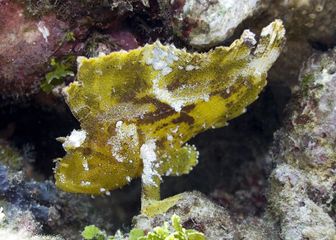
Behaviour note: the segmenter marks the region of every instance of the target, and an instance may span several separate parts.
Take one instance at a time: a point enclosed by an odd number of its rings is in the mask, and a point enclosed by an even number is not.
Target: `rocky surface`
[[[29,167],[22,168],[26,163],[27,160],[15,149],[11,147],[3,141],[0,146],[0,205],[3,209],[6,216],[6,227],[2,228],[0,224],[0,236],[4,232],[10,231],[23,225],[25,228],[21,231],[26,232],[22,236],[27,236],[46,233],[54,233],[66,239],[78,239],[80,231],[87,225],[94,224],[110,231],[114,231],[127,221],[124,216],[131,210],[132,201],[126,204],[128,196],[137,196],[137,188],[130,189],[126,190],[129,194],[114,192],[110,196],[93,198],[93,197],[82,195],[68,194],[58,190],[52,181],[36,181],[33,177],[37,178],[36,173],[26,172]],[[128,205],[128,210],[121,208],[120,203]],[[113,218],[113,222],[108,221]]]
[[[127,7],[115,2],[115,7],[113,11],[106,6],[94,5],[94,3],[85,3],[88,5],[72,2],[57,4],[52,4],[48,1],[14,1],[0,0],[0,15],[2,16],[0,23],[0,106],[6,105],[27,99],[41,91],[41,81],[46,78],[47,73],[53,71],[51,64],[51,59],[55,58],[60,61],[64,59],[75,58],[80,55],[91,56],[97,56],[100,52],[107,53],[115,50],[136,48],[138,45],[137,41],[133,34],[118,24],[125,12]],[[69,70],[76,72],[75,60],[72,60]],[[115,18],[115,23],[108,20],[110,18]]]
[[[262,4],[260,0],[243,0],[239,1],[229,0],[210,1],[202,0],[186,0],[184,1],[176,0],[171,1],[171,6],[174,14],[172,18],[175,33],[190,45],[196,48],[208,48],[221,43],[233,34],[235,29],[242,21],[251,16],[260,9]]]
[[[325,51],[329,48],[335,45],[335,37],[336,29],[333,23],[333,17],[336,13],[336,3],[332,0],[293,0],[267,1],[263,3],[267,6],[260,15],[254,15],[252,19],[249,19],[242,24],[244,28],[248,27],[260,29],[263,24],[275,18],[279,18],[283,20],[286,27],[287,35],[287,43],[282,54],[270,73],[271,84],[276,88],[280,86],[292,89],[297,87],[299,73],[302,63],[316,50],[320,50]],[[279,92],[279,88],[274,90],[274,92]]]
[[[335,220],[334,203],[336,179],[335,173],[336,155],[336,103],[335,99],[336,89],[336,67],[335,63],[336,55],[335,49],[323,54],[316,54],[307,61],[300,75],[300,89],[288,108],[290,115],[283,128],[276,133],[275,142],[273,153],[278,164],[271,176],[271,187],[270,200],[272,211],[280,220],[281,235],[285,239],[334,239],[336,232],[334,220]]]
[[[143,229],[147,232],[157,226],[161,226],[164,222],[168,222],[172,215],[175,214],[181,217],[181,222],[184,227],[188,229],[195,229],[198,231],[203,232],[208,239],[234,239],[235,231],[233,223],[228,213],[224,208],[217,205],[211,201],[205,196],[197,192],[186,192],[181,194],[181,199],[171,208],[165,213],[156,216],[150,219],[143,215],[139,215],[134,219],[135,223],[135,227]]]
[[[336,12],[335,8],[336,4],[333,0],[282,0],[278,1],[270,1],[270,4],[266,11],[269,18],[278,17],[282,18],[287,26],[288,32],[288,36],[304,39],[313,42],[319,42],[327,46],[335,43],[335,39],[334,36],[336,28],[333,22],[333,16]]]
[[[235,221],[235,217],[233,212],[219,205],[212,201],[206,196],[198,192],[194,191],[195,192],[186,192],[181,194],[180,198],[174,206],[169,209],[166,213],[157,215],[155,217],[149,218],[143,215],[136,216],[133,220],[135,227],[143,229],[146,231],[152,231],[153,228],[160,226],[165,222],[169,222],[170,217],[175,214],[181,217],[181,222],[184,227],[188,229],[195,229],[201,232],[210,240],[221,239],[225,240],[244,239],[254,240],[267,239],[279,239],[277,229],[273,226],[274,222],[270,217],[258,218],[247,218],[242,222]]]
[[[70,53],[71,48],[62,46],[65,42],[64,36],[69,29],[69,27],[66,23],[56,19],[55,15],[48,15],[38,20],[26,20],[24,13],[24,9],[20,6],[9,1],[0,1],[0,13],[1,17],[0,24],[0,89],[1,106],[5,99],[14,100],[22,96],[26,96],[39,91],[39,84],[41,79],[45,73],[45,68],[47,67],[50,57],[55,55],[57,51],[61,51],[65,53]]]

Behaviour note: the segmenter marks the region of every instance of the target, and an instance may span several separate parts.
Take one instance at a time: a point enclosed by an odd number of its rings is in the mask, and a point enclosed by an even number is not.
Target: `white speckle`
[[[173,141],[173,136],[168,134],[167,137],[168,142],[169,141]]]
[[[170,176],[172,173],[173,172],[172,168],[169,168],[166,173],[165,175],[168,176]]]
[[[59,181],[63,183],[65,182],[65,178],[64,174],[60,174],[59,177]]]
[[[209,94],[204,94],[206,95],[202,95],[204,96],[202,97],[205,102],[208,102],[210,98]]]
[[[121,121],[117,121],[116,126],[116,128],[120,128],[122,126],[123,122]]]
[[[48,42],[48,37],[50,34],[48,29],[45,25],[44,21],[39,21],[37,25],[39,31],[42,35],[45,40],[45,42],[49,43]]]
[[[155,175],[156,176],[160,176],[155,169],[155,165],[157,160],[157,157],[155,152],[156,148],[155,140],[151,138],[151,140],[146,141],[146,143],[141,146],[140,151],[140,156],[143,161],[143,169],[142,180],[145,185],[148,185],[157,186],[157,185],[154,180]]]
[[[177,102],[172,102],[171,104],[171,108],[172,106],[176,112],[180,112],[184,104],[182,101],[175,101]]]
[[[137,129],[135,124],[131,124],[129,125],[125,124],[121,121],[117,121],[116,126],[116,130],[115,128],[116,135],[111,137],[107,142],[108,145],[111,145],[111,151],[112,155],[118,162],[122,162],[126,159],[125,155],[123,151],[125,150],[124,146],[127,145],[129,149],[133,149],[133,153],[136,154],[136,150],[138,145],[139,145],[138,140]]]
[[[172,72],[173,63],[178,60],[178,56],[175,55],[176,49],[174,46],[164,46],[160,43],[156,42],[151,50],[145,49],[144,54],[143,52],[144,59],[147,65],[151,65],[156,72],[156,74],[152,81],[152,92],[158,100],[170,105],[176,112],[180,112],[184,106],[188,104],[197,102],[202,100],[207,101],[209,100],[209,94],[204,94],[200,96],[198,94],[193,94],[196,86],[191,84],[189,85],[184,85],[176,89],[172,90],[168,90],[167,83],[164,77]],[[184,68],[189,71],[200,68],[193,65],[188,65]],[[206,81],[204,81],[205,87],[206,85]],[[184,94],[189,92],[191,94]],[[179,69],[182,66],[178,66]]]
[[[254,73],[259,76],[261,76],[261,74],[267,72],[270,67],[271,67],[278,57],[280,53],[279,49],[274,49],[274,48],[272,49],[261,57],[259,58],[257,58],[250,62],[249,65],[250,67],[255,69]]]
[[[191,65],[187,65],[185,68],[186,71],[191,71],[195,69],[195,66]]]
[[[87,186],[91,185],[91,182],[87,181],[81,181],[80,185],[81,183],[81,186]]]
[[[179,129],[179,126],[176,127],[176,128],[172,130],[173,133],[177,133]]]
[[[101,75],[103,74],[102,70],[100,69],[96,69],[95,72],[96,74]]]
[[[86,131],[84,130],[73,130],[70,135],[65,138],[65,142],[62,145],[64,149],[72,149],[80,147],[82,145],[86,138]]]
[[[154,70],[162,70],[167,67],[167,63],[166,62],[162,60],[159,60],[156,62],[157,61],[153,62],[153,66]]]
[[[178,60],[178,57],[174,54],[175,48],[174,46],[168,46],[164,47],[160,42],[155,42],[153,50],[148,52],[144,52],[145,61],[147,65],[151,65],[154,70],[158,71],[158,74],[154,80],[153,78],[153,92],[156,97],[160,100],[170,105],[176,112],[180,112],[184,102],[177,99],[173,95],[169,90],[167,90],[166,86],[161,84],[161,79],[165,76],[172,72],[171,66],[174,62]]]
[[[78,71],[82,65],[83,61],[83,60],[88,59],[86,57],[82,56],[78,56],[76,60],[77,61]]]
[[[100,192],[105,192],[107,190],[104,188],[100,188]]]
[[[127,182],[131,182],[131,177],[130,176],[126,176],[126,178]]]
[[[89,167],[88,162],[86,159],[83,159],[83,161],[82,165],[85,171],[89,171]]]
[[[165,76],[169,74],[171,71],[172,73],[172,68],[168,67],[164,67],[166,68],[162,69],[162,75]]]
[[[249,30],[245,30],[242,35],[242,37],[244,41],[244,42],[248,43],[252,45],[255,45],[257,42],[255,38],[255,34]]]

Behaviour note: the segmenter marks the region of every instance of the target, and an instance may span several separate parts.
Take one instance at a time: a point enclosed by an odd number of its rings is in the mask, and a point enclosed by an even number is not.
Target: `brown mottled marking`
[[[87,147],[82,150],[83,154],[89,156],[92,152],[93,151],[89,148]]]
[[[188,106],[183,107],[181,111],[184,112],[188,113],[192,111],[196,106],[196,104],[191,104],[187,105]]]
[[[174,109],[169,105],[151,97],[147,96],[145,97],[135,101],[140,104],[147,103],[151,103],[155,105],[156,106],[156,110],[154,112],[150,112],[143,115],[142,119],[137,119],[137,122],[141,122],[143,124],[150,124],[166,118],[176,113]]]
[[[181,112],[179,117],[173,120],[172,122],[175,124],[181,123],[184,122],[190,125],[192,125],[194,122],[195,121],[193,117],[189,116],[187,113],[183,112]]]

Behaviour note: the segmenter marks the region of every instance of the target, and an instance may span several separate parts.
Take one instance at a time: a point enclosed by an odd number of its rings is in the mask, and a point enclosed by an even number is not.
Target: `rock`
[[[111,193],[111,197],[98,197],[95,199],[89,196],[69,194],[57,190],[53,182],[46,180],[37,181],[28,177],[25,173],[25,168],[21,169],[13,168],[18,165],[5,165],[17,155],[18,159],[14,161],[25,161],[19,153],[9,155],[9,146],[0,144],[0,206],[5,210],[7,225],[2,229],[0,223],[0,240],[3,234],[15,234],[11,231],[20,226],[27,226],[27,231],[23,229],[22,236],[27,237],[38,235],[46,232],[56,234],[68,239],[79,239],[79,233],[87,225],[94,224],[109,231],[115,231],[118,225],[125,222],[126,214],[129,214],[118,205],[122,203],[129,206],[128,199],[130,195],[137,194],[136,188],[127,194]],[[4,148],[7,154],[1,154]],[[14,152],[15,148],[10,150]],[[109,221],[113,218],[113,222]]]
[[[278,1],[273,1],[267,9],[267,14],[270,18],[279,17],[284,20],[286,27],[288,30],[288,36],[292,37],[293,36],[313,42],[317,41],[327,45],[335,43],[334,35],[336,31],[336,27],[334,23],[334,18],[336,11],[336,2],[332,0],[283,0]]]
[[[184,227],[188,229],[196,229],[196,230],[204,233],[207,239],[211,240],[226,239],[234,239],[235,233],[234,225],[228,212],[223,208],[209,200],[206,196],[198,192],[187,192],[180,194],[180,200],[178,200],[176,204],[165,213],[156,216],[150,219],[143,215],[136,216],[133,220],[136,222],[135,227],[144,229],[145,231],[149,231],[157,226],[161,226],[165,222],[169,222],[172,215],[175,214],[181,217],[181,222]]]
[[[300,74],[300,89],[298,90],[287,111],[291,112],[291,116],[285,123],[285,127],[277,133],[277,143],[279,158],[283,157],[287,163],[322,176],[329,177],[333,177],[334,171],[336,144],[336,102],[335,98],[336,94],[336,66],[335,62],[336,56],[336,50],[334,49],[327,53],[319,55],[316,54],[309,59]]]
[[[271,217],[266,215],[260,218],[254,217],[249,217],[240,222],[235,221],[236,216],[236,212],[229,211],[225,208],[212,201],[206,196],[196,191],[191,192],[185,192],[173,197],[179,197],[179,200],[166,212],[150,218],[144,215],[139,215],[133,218],[135,225],[134,227],[144,229],[145,232],[152,231],[155,227],[160,226],[165,222],[169,222],[171,216],[175,214],[181,217],[181,222],[184,228],[189,229],[194,229],[205,234],[207,240],[226,240],[230,239],[234,240],[238,239],[261,240],[267,240],[269,239],[276,240],[280,239],[278,235],[278,230],[275,222]]]
[[[39,234],[41,227],[38,222],[36,222],[33,216],[29,211],[22,211],[18,209],[15,211],[7,211],[3,212],[3,208],[0,206],[0,213],[1,217],[0,222],[0,239],[9,239],[32,240],[65,240],[59,236],[43,235]]]
[[[97,32],[93,32],[83,45],[84,52],[86,56],[93,57],[97,57],[102,54],[108,54],[114,51],[123,50],[129,50],[137,48],[139,46],[137,41],[135,37],[131,32],[124,30],[120,30],[116,31],[110,30],[110,32],[106,34],[101,34]]]
[[[2,16],[0,22],[0,97],[2,106],[4,100],[9,101],[13,101],[20,97],[27,96],[38,91],[41,78],[44,76],[50,57],[53,56],[58,49],[64,42],[64,37],[69,28],[67,24],[57,19],[53,14],[45,16],[38,20],[27,19],[24,14],[24,9],[19,5],[11,1],[0,1],[0,15]],[[63,47],[65,53],[68,49]]]
[[[300,87],[297,91],[287,110],[291,114],[282,128],[276,133],[274,146],[272,151],[274,158],[279,164],[273,171],[271,178],[270,205],[274,216],[279,219],[282,238],[287,240],[296,239],[328,239],[333,240],[336,234],[335,221],[335,191],[336,181],[335,168],[336,158],[335,154],[336,150],[336,69],[335,61],[336,57],[336,49],[323,54],[316,54],[309,59],[300,73]]]
[[[175,33],[190,45],[196,48],[207,48],[221,43],[233,34],[235,29],[243,20],[257,12],[261,7],[261,0],[239,0],[241,1],[229,0],[209,1],[203,0],[199,1],[195,0],[187,0],[183,1],[179,0],[174,0],[170,2],[174,12],[173,19],[174,29]]]
[[[311,174],[303,172],[289,165],[283,164],[285,165],[279,165],[274,171],[272,177],[271,195],[270,199],[272,210],[277,218],[278,217],[280,221],[281,237],[286,240],[299,240],[308,239],[315,240],[324,239],[333,240],[336,233],[334,222],[332,219],[324,209],[309,198],[307,192],[313,180],[317,181],[321,181],[321,179],[312,179],[318,177]],[[328,182],[319,182],[319,186],[323,186],[329,185]]]
[[[76,71],[74,61],[67,63],[75,56],[85,55],[86,56],[92,56],[100,52],[108,53],[112,51],[123,49],[132,49],[138,47],[137,41],[134,35],[129,31],[122,28],[119,23],[121,17],[116,12],[103,6],[97,7],[77,3],[73,2],[69,3],[68,9],[65,9],[63,4],[48,5],[48,3],[34,4],[34,1],[28,1],[23,4],[7,0],[0,2],[0,40],[0,107],[26,99],[39,92],[41,81],[46,78],[46,73],[55,71],[51,65],[51,59],[56,58],[63,66],[67,62],[66,70]],[[73,11],[78,18],[74,21],[74,16],[70,14],[69,9]],[[65,76],[63,82],[68,82],[74,79],[69,76],[66,80]],[[111,17],[115,18],[116,15],[120,17],[110,22]],[[99,35],[96,30],[105,32]],[[85,15],[87,10],[89,16]],[[64,15],[61,11],[65,11]]]
[[[247,21],[243,23],[241,28],[245,28],[249,27],[253,29],[261,29],[262,26],[275,18],[279,18],[283,20],[286,28],[287,43],[284,48],[284,50],[270,72],[269,78],[270,85],[274,88],[273,92],[281,99],[286,99],[283,95],[287,93],[282,90],[286,86],[291,89],[297,87],[298,81],[299,71],[303,62],[316,50],[325,51],[335,45],[335,41],[336,27],[334,23],[334,17],[336,13],[336,2],[332,0],[286,0],[272,1],[264,0],[263,2],[266,7]]]
[[[300,72],[301,64],[305,61],[313,54],[314,50],[310,44],[306,41],[294,39],[289,38],[285,44],[282,52],[277,61],[272,68],[269,73],[269,84],[273,91],[276,101],[278,101],[280,106],[284,106],[286,104],[281,103],[281,99],[286,99],[288,93],[282,89],[288,88],[290,93],[297,87],[298,83],[298,77]],[[280,109],[280,114],[282,114],[283,107]],[[283,70],[286,69],[286,71]]]

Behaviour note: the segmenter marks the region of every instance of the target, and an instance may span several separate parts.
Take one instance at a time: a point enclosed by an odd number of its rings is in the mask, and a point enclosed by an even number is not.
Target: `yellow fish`
[[[252,32],[245,30],[240,39],[235,41],[228,47],[218,47],[206,53],[189,53],[184,49],[179,49],[171,45],[162,45],[159,41],[134,50],[114,52],[108,55],[88,59],[83,57],[79,58],[77,80],[64,89],[66,100],[72,112],[81,124],[81,130],[75,130],[64,139],[63,146],[67,153],[57,164],[55,174],[57,186],[66,191],[93,194],[101,194],[123,186],[136,177],[142,177],[145,192],[159,187],[161,175],[179,175],[187,173],[197,164],[198,153],[195,147],[185,143],[197,134],[208,129],[225,126],[228,121],[244,113],[246,106],[256,100],[266,83],[267,72],[277,58],[284,42],[285,30],[280,20],[276,20],[262,30],[258,45]]]

